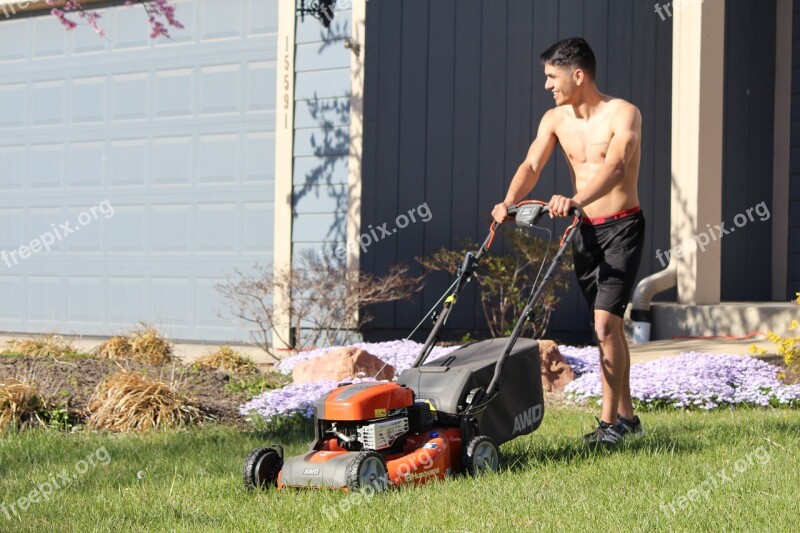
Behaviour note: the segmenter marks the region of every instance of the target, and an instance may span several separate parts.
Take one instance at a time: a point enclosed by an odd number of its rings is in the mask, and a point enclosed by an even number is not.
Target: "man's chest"
[[[612,132],[609,124],[601,122],[594,124],[587,124],[576,121],[575,122],[562,124],[555,130],[558,140],[566,156],[573,165],[600,163],[604,162],[612,136]]]

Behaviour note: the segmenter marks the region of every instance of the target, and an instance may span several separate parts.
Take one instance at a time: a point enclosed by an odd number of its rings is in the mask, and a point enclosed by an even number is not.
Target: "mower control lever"
[[[458,270],[458,275],[464,274],[468,277],[472,275],[475,271],[477,267],[478,262],[475,256],[472,252],[467,252],[461,265]]]
[[[531,227],[536,225],[544,214],[549,213],[549,206],[545,204],[533,203],[530,203],[517,206],[509,206],[507,210],[509,216],[514,216],[516,225],[523,228]],[[570,215],[580,218],[585,216],[579,208],[574,207],[570,209]]]

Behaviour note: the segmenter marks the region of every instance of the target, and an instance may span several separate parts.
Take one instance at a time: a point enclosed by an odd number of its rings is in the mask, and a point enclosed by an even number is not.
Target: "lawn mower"
[[[285,459],[281,446],[263,447],[252,451],[244,463],[244,482],[247,487],[308,488],[330,488],[348,491],[383,490],[391,486],[424,483],[460,473],[475,475],[499,469],[498,447],[509,440],[536,430],[542,422],[544,409],[538,341],[519,336],[581,222],[581,211],[572,209],[573,222],[565,231],[558,250],[540,283],[534,283],[530,296],[510,336],[471,343],[433,361],[426,362],[460,294],[475,272],[480,260],[489,250],[498,226],[493,221],[489,234],[477,252],[466,253],[455,280],[432,310],[443,304],[434,325],[413,365],[392,382],[367,382],[343,384],[315,402],[315,438],[308,453]],[[508,208],[518,227],[528,228],[536,225],[549,208],[543,202],[527,201]]]

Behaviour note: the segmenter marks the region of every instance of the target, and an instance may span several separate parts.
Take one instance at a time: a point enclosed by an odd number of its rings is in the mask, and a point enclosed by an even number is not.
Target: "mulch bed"
[[[246,423],[238,411],[238,407],[250,399],[249,394],[232,392],[225,387],[232,377],[224,371],[199,369],[180,364],[158,365],[147,364],[134,361],[115,361],[107,359],[70,357],[66,358],[0,355],[0,379],[12,378],[35,383],[45,399],[54,404],[63,406],[76,418],[83,419],[88,401],[98,383],[122,370],[138,371],[168,383],[175,384],[181,394],[196,401],[203,410],[213,416],[218,423],[245,428]]]

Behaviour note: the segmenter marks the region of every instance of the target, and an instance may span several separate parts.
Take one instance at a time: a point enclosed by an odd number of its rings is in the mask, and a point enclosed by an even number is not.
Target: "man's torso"
[[[555,132],[569,166],[576,193],[583,189],[604,166],[607,151],[613,135],[611,120],[612,115],[620,106],[631,105],[622,100],[608,97],[601,105],[600,111],[588,120],[576,118],[571,107],[565,106],[558,108],[558,116]],[[641,145],[639,140],[634,154],[624,170],[624,176],[614,189],[585,208],[586,214],[590,217],[599,217],[630,209],[639,205],[637,183],[640,161]]]

